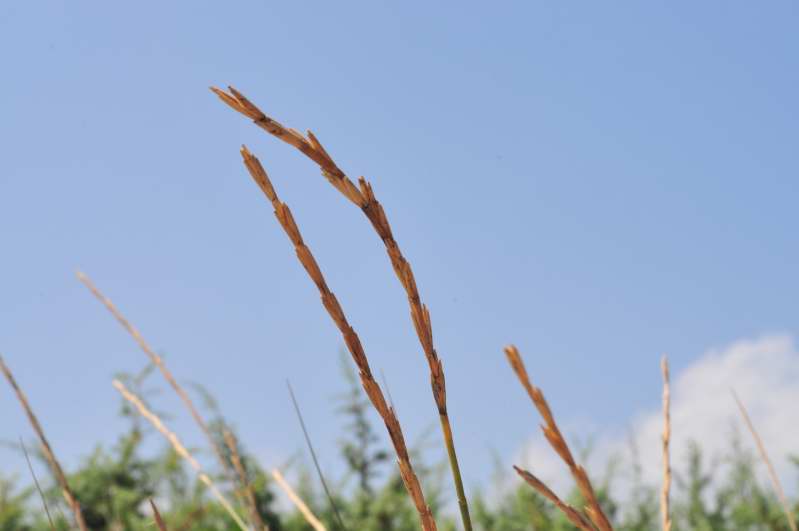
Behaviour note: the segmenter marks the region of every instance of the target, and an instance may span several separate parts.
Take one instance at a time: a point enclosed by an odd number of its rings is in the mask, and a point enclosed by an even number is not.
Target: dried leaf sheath
[[[350,325],[336,297],[330,290],[314,257],[304,242],[288,206],[280,201],[266,172],[256,157],[252,155],[246,147],[242,147],[241,153],[245,164],[252,177],[272,204],[275,216],[294,246],[297,257],[319,291],[323,305],[341,333],[345,343],[358,369],[362,385],[369,399],[383,420],[385,424],[397,456],[402,479],[415,505],[424,529],[429,531],[437,529],[431,512],[424,498],[418,478],[413,470],[405,441],[399,422],[393,409],[389,407],[382,392],[373,375],[358,335]]]
[[[543,433],[554,450],[567,465],[577,485],[580,492],[587,502],[585,511],[593,525],[601,531],[612,531],[612,526],[601,508],[590,480],[584,468],[576,463],[565,439],[559,429],[549,406],[541,390],[531,383],[525,367],[516,347],[511,345],[505,348],[506,357],[522,385],[525,389],[544,420],[542,427]]]

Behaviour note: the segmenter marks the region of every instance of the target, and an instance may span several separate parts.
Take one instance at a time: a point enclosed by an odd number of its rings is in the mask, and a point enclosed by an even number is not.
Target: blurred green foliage
[[[97,447],[68,479],[82,505],[87,525],[94,530],[142,531],[155,529],[147,501],[154,499],[171,531],[200,530],[235,531],[236,526],[171,448],[165,445],[154,455],[144,456],[143,440],[161,436],[149,430],[125,404],[121,413],[130,420],[130,427],[111,449]],[[683,475],[676,474],[672,491],[673,531],[789,531],[786,519],[769,486],[760,483],[754,471],[762,465],[732,436],[728,454],[722,462],[708,463],[698,444],[690,445]],[[370,408],[352,371],[345,369],[348,390],[339,399],[345,434],[338,444],[347,473],[333,481],[333,501],[348,531],[407,531],[420,529],[416,513],[406,494],[390,452],[382,444],[378,429],[372,425]],[[524,484],[511,480],[509,475],[490,488],[477,489],[471,500],[474,527],[484,531],[563,531],[575,529],[549,503]],[[612,463],[601,477],[593,478],[602,504],[618,531],[641,531],[659,529],[658,485],[643,484],[639,467],[633,454],[630,463]],[[0,477],[0,531],[48,531],[50,527],[38,492],[32,487],[20,487],[20,478]],[[241,451],[246,475],[256,494],[258,510],[272,531],[311,531],[299,513],[276,501],[271,479],[243,445]],[[442,531],[457,529],[445,462],[425,466],[419,444],[411,451],[429,502]],[[295,466],[292,474],[297,490],[330,531],[339,529],[332,505],[306,468]],[[39,478],[45,489],[42,494],[59,531],[72,529],[59,489],[47,478]],[[622,470],[631,481],[631,493],[622,500],[613,498],[611,486]],[[240,492],[220,475],[217,479],[243,515],[247,515]],[[212,432],[219,437],[228,426],[208,395],[207,408],[213,412]],[[150,371],[124,378],[140,393],[149,392],[142,386]],[[567,495],[568,502],[581,507],[580,494],[574,489]],[[791,501],[795,513],[799,507],[796,500]]]

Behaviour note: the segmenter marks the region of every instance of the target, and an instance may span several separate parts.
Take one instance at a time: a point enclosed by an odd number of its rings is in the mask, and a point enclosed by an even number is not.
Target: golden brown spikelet
[[[572,506],[564,502],[545,484],[535,476],[529,472],[516,466],[513,466],[517,473],[521,477],[540,494],[546,498],[551,502],[579,529],[585,531],[596,531],[593,526],[579,511]]]
[[[319,291],[323,305],[341,333],[344,341],[358,369],[361,382],[367,396],[383,420],[387,429],[397,456],[401,475],[406,488],[418,512],[423,529],[430,531],[436,529],[436,525],[425,499],[417,476],[413,470],[402,431],[394,410],[388,406],[382,391],[374,378],[363,347],[357,334],[348,321],[336,297],[329,288],[313,255],[303,240],[300,232],[288,206],[280,201],[270,180],[260,161],[243,145],[241,152],[244,163],[250,174],[272,204],[276,218],[293,245],[298,259]]]
[[[447,450],[465,531],[471,531],[471,521],[455,448],[451,424],[447,408],[445,379],[442,364],[434,347],[432,328],[428,309],[421,300],[410,263],[406,260],[394,237],[384,209],[375,196],[371,184],[362,177],[358,178],[358,186],[340,169],[315,135],[310,130],[305,137],[295,130],[284,126],[266,115],[234,87],[228,87],[229,93],[212,86],[212,90],[224,102],[238,112],[250,118],[260,127],[277,138],[295,147],[318,165],[324,177],[343,195],[361,209],[384,244],[393,269],[406,293],[410,309],[411,320],[429,366],[432,391],[436,405]]]
[[[531,383],[527,371],[516,347],[511,345],[504,349],[508,360],[522,385],[527,392],[544,421],[541,427],[544,434],[551,446],[568,467],[577,485],[578,489],[586,501],[585,512],[592,524],[600,531],[612,531],[612,526],[601,508],[590,480],[584,468],[576,463],[567,443],[558,426],[542,391]]]

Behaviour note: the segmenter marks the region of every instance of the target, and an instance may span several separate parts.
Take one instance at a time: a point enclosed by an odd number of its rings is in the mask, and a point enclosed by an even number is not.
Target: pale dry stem
[[[150,346],[136,327],[126,319],[116,307],[113,302],[100,291],[86,274],[79,271],[75,275],[85,285],[98,301],[102,303],[111,314],[128,333],[150,360],[159,370],[189,411],[194,420],[206,437],[216,457],[228,479],[233,479],[234,475],[229,462],[224,457],[220,447],[211,433],[207,424],[195,406],[188,394],[177,381],[165,364],[163,360]]]
[[[790,526],[792,531],[797,531],[797,525],[796,520],[787,499],[778,476],[769,457],[762,440],[755,428],[744,405],[735,392],[736,391],[732,391],[733,397],[737,404],[746,425],[752,435],[757,447],[762,460],[766,464],[770,480],[779,500]]]
[[[670,494],[671,478],[670,455],[671,424],[670,411],[670,376],[668,360],[664,355],[661,361],[661,367],[663,378],[663,412],[664,424],[662,438],[663,480],[660,499],[660,504],[662,527],[663,531],[670,531],[672,526],[670,510]]]
[[[244,522],[208,475],[204,471],[199,463],[190,453],[181,442],[175,433],[170,431],[156,414],[149,410],[143,402],[133,393],[126,388],[123,383],[115,379],[112,383],[124,398],[129,401],[143,417],[150,422],[152,426],[164,436],[178,455],[186,461],[196,473],[201,482],[207,486],[213,495],[240,528],[243,531],[250,531]]]
[[[223,436],[231,456],[231,461],[238,476],[240,485],[244,492],[244,497],[250,513],[250,520],[254,527],[258,530],[268,531],[268,526],[264,523],[258,510],[257,502],[254,490],[247,478],[246,471],[241,460],[236,439],[230,431],[225,429]]]
[[[325,527],[312,512],[304,502],[291,487],[282,475],[277,469],[273,469],[271,472],[273,478],[286,495],[298,509],[308,523],[310,525],[317,531],[326,531]]]

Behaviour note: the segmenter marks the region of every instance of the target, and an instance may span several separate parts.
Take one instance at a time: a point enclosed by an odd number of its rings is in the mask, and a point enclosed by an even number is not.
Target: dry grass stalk
[[[670,494],[671,478],[670,455],[669,449],[671,436],[670,401],[670,376],[668,360],[664,355],[661,361],[661,367],[663,379],[663,411],[664,425],[662,437],[663,477],[663,483],[661,491],[660,504],[662,527],[663,531],[670,531],[672,526],[670,510]]]
[[[36,474],[34,470],[24,441],[20,437],[20,445],[22,450],[28,467],[41,501],[50,527],[54,531],[56,529],[50,513],[49,508],[39,482]]]
[[[149,502],[153,512],[154,520],[157,526],[160,531],[167,531],[166,525],[154,501],[150,497]]]
[[[549,406],[541,390],[531,383],[523,362],[516,347],[511,345],[505,348],[506,355],[511,366],[545,422],[541,427],[546,438],[554,450],[567,465],[575,481],[580,492],[588,504],[584,510],[595,527],[601,531],[612,531],[612,526],[601,508],[590,480],[584,468],[576,463],[565,439],[559,429]]]
[[[516,466],[513,466],[517,473],[530,485],[543,496],[549,500],[579,529],[585,531],[594,531],[595,529],[591,523],[576,509],[572,506],[562,501],[557,495],[535,476],[529,472]]]
[[[229,430],[225,429],[224,434],[225,442],[230,452],[231,457],[231,461],[238,476],[240,485],[244,492],[244,498],[249,510],[251,523],[258,530],[268,531],[268,526],[264,523],[258,510],[257,502],[254,491],[250,482],[248,481],[246,473],[238,451],[237,442],[234,436]]]
[[[134,340],[151,361],[159,370],[189,411],[194,420],[206,436],[216,457],[228,479],[233,479],[234,475],[230,464],[224,457],[222,451],[204,419],[200,414],[188,394],[178,383],[161,358],[150,346],[139,331],[123,316],[110,299],[103,294],[84,273],[77,271],[76,276],[107,309]]]
[[[158,431],[167,439],[174,449],[194,470],[200,480],[207,486],[218,501],[243,531],[249,531],[248,527],[209,477],[203,470],[200,464],[188,451],[176,435],[168,429],[157,415],[150,411],[142,401],[125,387],[123,383],[115,379],[112,383],[122,396],[131,403],[142,416],[152,424],[154,428]]]
[[[397,456],[402,479],[417,509],[424,530],[436,530],[436,525],[429,507],[424,498],[420,483],[413,469],[399,422],[393,409],[388,405],[381,389],[374,377],[357,333],[350,325],[336,297],[330,290],[317,263],[310,250],[305,244],[288,206],[280,201],[266,172],[257,158],[251,154],[246,147],[242,147],[241,153],[245,164],[252,177],[272,204],[275,216],[294,246],[297,257],[318,289],[323,305],[341,333],[345,343],[359,371],[361,382],[367,396],[385,423]]]
[[[317,531],[326,531],[326,529],[322,522],[317,518],[303,501],[296,493],[277,469],[273,469],[271,472],[272,476],[276,482],[297,508],[309,524]]]
[[[211,89],[231,108],[252,119],[259,127],[301,151],[319,166],[325,178],[348,199],[362,210],[383,242],[395,273],[406,292],[412,321],[429,366],[433,394],[438,410],[443,434],[447,449],[465,531],[471,531],[471,522],[453,439],[447,407],[445,379],[442,364],[434,347],[432,327],[428,308],[422,303],[410,263],[406,260],[393,236],[392,230],[382,206],[376,198],[370,183],[361,176],[357,187],[336,164],[312,132],[308,131],[306,137],[268,117],[257,107],[233,87],[229,87],[230,94],[216,88]]]
[[[745,407],[736,393],[732,391],[733,397],[737,404],[746,425],[754,439],[760,455],[767,467],[768,473],[773,487],[778,497],[789,524],[792,531],[797,531],[797,525],[796,520],[786,497],[779,478],[767,453],[762,440],[755,428],[751,420]]]
[[[37,418],[33,412],[25,395],[17,383],[10,370],[6,365],[1,355],[0,358],[0,370],[4,375],[17,397],[30,422],[40,441],[44,455],[68,505],[72,511],[78,528],[82,531],[87,531],[87,527],[83,517],[80,505],[69,486],[67,479],[49,443]]]

